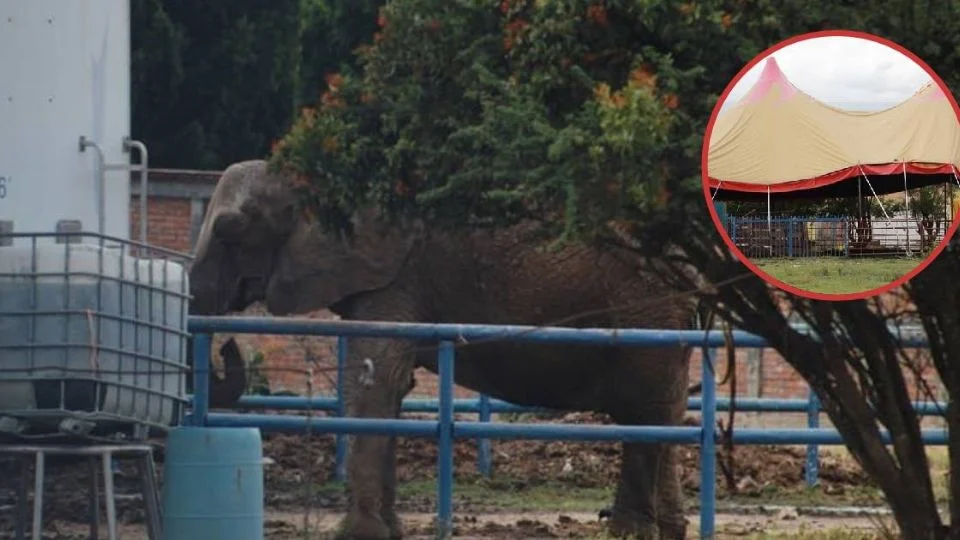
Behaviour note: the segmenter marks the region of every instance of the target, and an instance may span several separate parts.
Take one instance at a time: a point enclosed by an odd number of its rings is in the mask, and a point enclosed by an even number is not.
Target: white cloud
[[[855,110],[876,110],[889,107],[906,99],[930,80],[930,76],[915,62],[898,51],[871,40],[841,36],[831,36],[806,40],[792,44],[772,54],[787,79],[804,92],[832,106]],[[767,59],[752,67],[737,84],[724,103],[724,108],[734,103],[746,94],[757,80]]]

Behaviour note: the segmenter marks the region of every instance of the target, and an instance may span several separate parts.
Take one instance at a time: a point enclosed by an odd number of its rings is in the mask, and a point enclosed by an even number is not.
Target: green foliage
[[[271,395],[270,384],[269,380],[262,371],[265,361],[265,355],[258,350],[247,365],[247,375],[248,379],[245,394],[256,395]]]
[[[958,57],[947,36],[931,24],[939,17],[955,25],[957,6],[932,3],[927,11],[912,9],[902,0],[875,1],[869,9],[851,1],[824,5],[810,0],[750,1],[532,0],[481,1],[391,0],[380,13],[380,30],[343,75],[343,101],[318,105],[316,116],[301,118],[275,154],[274,164],[301,175],[309,202],[320,215],[333,215],[338,222],[360,205],[374,203],[395,212],[415,215],[449,226],[504,225],[523,218],[543,219],[562,236],[589,236],[613,219],[649,224],[652,231],[680,232],[679,223],[705,217],[699,177],[699,156],[707,118],[724,86],[749,59],[769,46],[794,34],[829,27],[860,28],[893,38],[928,58],[931,64],[947,67]],[[844,201],[813,210],[839,212],[851,203]],[[954,70],[943,69],[950,82],[958,82]],[[341,141],[333,153],[322,141]]]
[[[317,84],[327,69],[336,71],[345,59],[349,64],[353,43],[370,38],[371,14],[381,2],[309,0],[190,2],[182,0],[134,0],[131,4],[133,136],[146,142],[151,152],[151,164],[160,167],[197,168],[221,168],[232,162],[267,155],[272,142],[288,130],[302,100],[315,101]]]

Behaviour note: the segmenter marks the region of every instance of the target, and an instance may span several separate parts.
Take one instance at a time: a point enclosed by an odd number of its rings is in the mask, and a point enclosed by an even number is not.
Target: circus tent
[[[768,200],[774,193],[778,199],[873,196],[947,182],[960,182],[956,172],[960,162],[960,125],[951,103],[937,84],[931,81],[898,105],[879,111],[846,111],[823,103],[797,88],[784,75],[773,56],[766,61],[758,81],[742,99],[719,114],[710,136],[707,163],[710,192],[716,200]]]

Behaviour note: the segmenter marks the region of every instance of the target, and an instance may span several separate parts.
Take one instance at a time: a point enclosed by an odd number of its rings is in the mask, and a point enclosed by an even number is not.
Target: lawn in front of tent
[[[762,271],[779,280],[802,290],[827,294],[847,294],[865,291],[886,285],[898,279],[919,265],[924,260],[917,257],[850,258],[832,257],[811,257],[807,258],[761,258],[751,259]]]

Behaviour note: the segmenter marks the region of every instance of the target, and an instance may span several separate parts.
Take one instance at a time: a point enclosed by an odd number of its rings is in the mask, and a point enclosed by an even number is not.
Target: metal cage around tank
[[[186,357],[189,290],[186,254],[92,232],[22,233],[0,234],[0,441],[49,439],[84,440],[140,440],[179,423],[185,410],[187,373]]]

